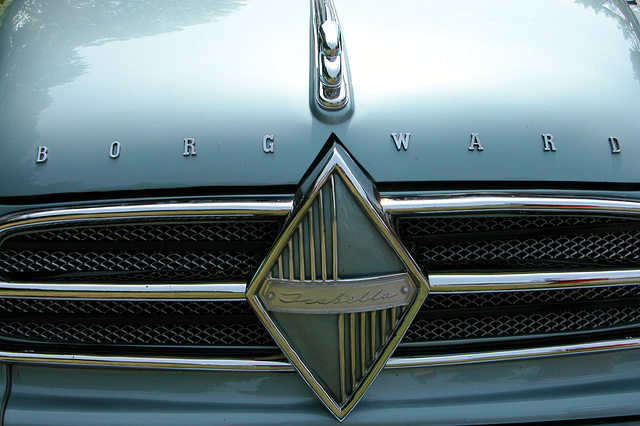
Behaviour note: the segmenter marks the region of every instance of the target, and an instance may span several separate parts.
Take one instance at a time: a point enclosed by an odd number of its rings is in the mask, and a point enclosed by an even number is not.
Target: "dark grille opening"
[[[536,337],[551,334],[592,332],[620,327],[640,326],[640,285],[589,287],[588,288],[452,294],[432,294],[428,296],[421,310],[404,337],[403,343],[448,342],[471,339],[490,339],[502,337]]]
[[[0,322],[0,334],[8,337],[18,336],[22,339],[37,343],[102,345],[153,346],[206,347],[226,347],[234,349],[241,347],[276,347],[275,343],[261,324],[182,324],[174,323],[170,324],[140,323],[119,324],[115,322],[110,324],[90,323],[43,323],[21,322]]]
[[[251,316],[255,313],[247,302],[217,301],[127,301],[93,300],[38,299],[12,298],[0,299],[0,311],[4,314],[49,315],[68,315],[72,316],[83,315],[100,317],[109,315],[130,316],[205,316],[228,317]]]
[[[17,347],[33,348],[33,344],[44,344],[53,348],[81,346],[83,352],[97,351],[109,346],[114,353],[128,353],[145,347],[154,348],[154,354],[171,353],[188,349],[231,351],[238,350],[276,350],[276,344],[259,321],[246,301],[131,301],[6,299],[0,299],[0,339]],[[505,348],[518,339],[523,339],[564,336],[575,341],[593,338],[593,333],[614,333],[623,328],[633,334],[640,330],[640,284],[579,289],[541,290],[456,294],[430,294],[403,339],[400,350],[426,344],[434,348],[439,345],[468,344],[508,337]]]
[[[23,299],[8,299],[0,299],[0,336],[12,341],[20,340],[38,343],[62,344],[148,346],[183,347],[216,347],[220,348],[259,347],[275,348],[276,345],[246,302],[210,301],[111,301],[89,300]]]
[[[526,216],[410,217],[400,217],[396,222],[400,238],[423,270],[431,272],[464,271],[517,271],[540,270],[624,268],[637,267],[640,263],[640,221],[610,217],[537,215],[539,216]]]
[[[248,278],[251,270],[257,267],[277,235],[281,222],[271,220],[259,221],[225,220],[227,221],[128,224],[44,230],[12,235],[4,240],[0,249],[0,272],[12,281],[85,282],[170,282],[209,281]]]
[[[560,311],[503,315],[498,314],[463,316],[456,318],[445,319],[441,318],[419,319],[414,321],[405,336],[403,343],[447,342],[451,344],[457,341],[473,339],[492,339],[502,337],[539,337],[546,334],[571,333],[590,331],[596,331],[600,329],[633,325],[640,325],[640,310],[638,306],[631,307],[611,307],[603,309],[575,309],[567,311]]]

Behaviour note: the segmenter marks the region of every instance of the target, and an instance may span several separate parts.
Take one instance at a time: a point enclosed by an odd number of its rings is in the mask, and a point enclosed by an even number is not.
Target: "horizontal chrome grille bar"
[[[290,372],[295,371],[292,365],[283,359],[266,359],[232,358],[209,359],[157,357],[111,356],[27,353],[0,351],[0,362],[27,363],[51,365],[135,368],[172,369],[227,371],[257,371]],[[406,357],[391,357],[385,368],[415,368],[505,361],[543,357],[571,355],[619,350],[640,349],[640,337],[627,339],[604,341],[593,343],[565,346],[554,346],[517,350],[510,350],[453,355]]]
[[[565,288],[585,288],[601,286],[627,285],[640,283],[640,270],[618,270],[596,271],[565,272],[529,273],[514,273],[506,274],[487,273],[469,274],[429,274],[431,293],[474,292],[495,292],[539,289],[544,290],[551,290]]]
[[[462,195],[443,198],[436,197],[386,198],[381,199],[381,204],[385,211],[392,215],[428,213],[482,212],[495,211],[549,211],[581,213],[586,214],[591,213],[640,214],[640,202],[616,200],[586,198],[540,197],[518,195],[508,196],[475,196]]]
[[[84,207],[36,211],[9,215],[0,220],[0,234],[26,226],[56,224],[67,224],[76,222],[95,221],[105,221],[157,218],[176,218],[214,216],[268,216],[281,217],[289,214],[294,204],[291,200],[253,201],[239,201],[232,201],[173,203],[113,205],[94,207]]]
[[[71,283],[20,283],[0,282],[0,297],[23,297],[69,299],[96,299],[129,300],[151,299],[160,300],[245,300],[246,282],[228,282],[185,284],[93,284]],[[625,270],[576,272],[522,273],[500,274],[491,273],[485,274],[429,274],[430,293],[485,292],[513,291],[538,289],[543,290],[550,290],[566,288],[584,288],[636,284],[640,283],[640,269]]]
[[[228,282],[185,284],[94,284],[68,283],[16,283],[0,282],[0,297],[19,297],[57,299],[114,300],[139,300],[143,299],[156,300],[245,300],[246,283],[240,282]]]
[[[287,216],[293,208],[293,201],[289,199],[261,201],[230,201],[113,205],[36,211],[5,216],[0,222],[0,233],[18,226],[104,219],[127,219],[159,217],[218,216]],[[382,198],[381,203],[386,212],[393,215],[424,213],[438,213],[493,210],[497,211],[514,210],[547,210],[588,213],[597,212],[622,214],[627,213],[640,214],[640,202],[615,200],[554,197],[530,197],[521,195],[505,196],[469,196],[462,195],[455,197],[436,197]]]

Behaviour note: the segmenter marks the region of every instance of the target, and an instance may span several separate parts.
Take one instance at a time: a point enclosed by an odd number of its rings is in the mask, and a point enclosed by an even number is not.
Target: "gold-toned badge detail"
[[[409,278],[407,274],[397,274],[392,276],[361,279],[330,281],[315,281],[309,284],[280,279],[268,279],[258,295],[268,311],[287,312],[305,314],[334,314],[366,312],[390,308],[407,306],[416,294],[417,287]]]

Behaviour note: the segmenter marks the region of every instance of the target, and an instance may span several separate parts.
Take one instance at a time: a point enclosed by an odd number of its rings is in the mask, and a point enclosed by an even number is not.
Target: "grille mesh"
[[[620,220],[608,217],[586,216],[566,216],[524,215],[522,216],[481,216],[447,217],[428,216],[418,217],[403,217],[398,220],[401,235],[410,236],[452,235],[474,232],[492,232],[522,230],[537,230],[542,228],[579,227],[590,225],[602,225],[620,222]]]
[[[229,221],[181,223],[129,224],[48,230],[14,235],[6,239],[0,252],[0,271],[14,281],[26,281],[30,280],[103,282],[110,281],[145,282],[188,281],[199,281],[247,278],[251,270],[257,267],[267,249],[275,239],[280,225],[276,220],[263,221]]]
[[[548,312],[508,315],[462,317],[450,319],[436,319],[428,320],[420,319],[414,322],[407,332],[404,338],[405,343],[455,340],[481,338],[512,337],[584,331],[593,331],[601,328],[625,325],[640,324],[640,308],[636,307],[615,307],[604,309],[580,310]]]
[[[202,323],[192,324],[139,324],[135,323],[127,324],[42,323],[22,322],[0,322],[0,333],[6,336],[17,336],[35,341],[72,344],[108,345],[185,346],[276,346],[272,339],[260,324],[251,324],[247,325],[239,324],[228,325],[224,324],[206,324]]]
[[[39,299],[11,298],[2,298],[0,302],[0,311],[6,314],[11,313],[35,314],[42,315],[46,314],[65,315],[122,315],[126,316],[139,315],[162,315],[199,316],[203,315],[216,316],[230,316],[253,315],[253,311],[247,302],[215,301],[125,301],[91,300]]]
[[[270,241],[279,227],[277,221],[219,221],[212,222],[154,223],[130,224],[73,228],[34,232],[17,235],[12,237],[12,241],[67,242],[71,241],[80,242],[94,241],[99,242],[188,242],[219,242],[223,241],[232,242],[243,242]]]
[[[128,251],[56,251],[4,250],[0,256],[0,262],[9,276],[32,273],[45,274],[55,274],[74,273],[85,279],[91,275],[85,273],[94,273],[91,280],[96,280],[103,273],[114,273],[103,275],[103,278],[120,273],[134,274],[140,280],[160,279],[165,280],[182,274],[183,278],[193,280],[196,276],[205,279],[218,279],[247,276],[250,269],[258,266],[259,260],[254,254],[237,251],[222,252],[188,251],[144,251],[140,252]],[[134,277],[122,277],[130,280]]]
[[[640,222],[632,220],[585,216],[529,216],[473,217],[422,217],[398,218],[397,224],[400,237],[413,254],[420,267],[425,271],[478,271],[510,269],[515,270],[538,269],[565,269],[591,267],[636,267],[640,261]]]

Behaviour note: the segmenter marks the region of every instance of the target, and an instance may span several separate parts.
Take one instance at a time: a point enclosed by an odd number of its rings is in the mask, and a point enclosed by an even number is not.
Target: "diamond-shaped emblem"
[[[428,291],[428,283],[389,226],[375,194],[373,184],[340,144],[335,142],[303,183],[295,209],[274,246],[247,288],[247,299],[288,358],[322,401],[339,420],[343,419],[357,404],[391,355],[420,307]]]

